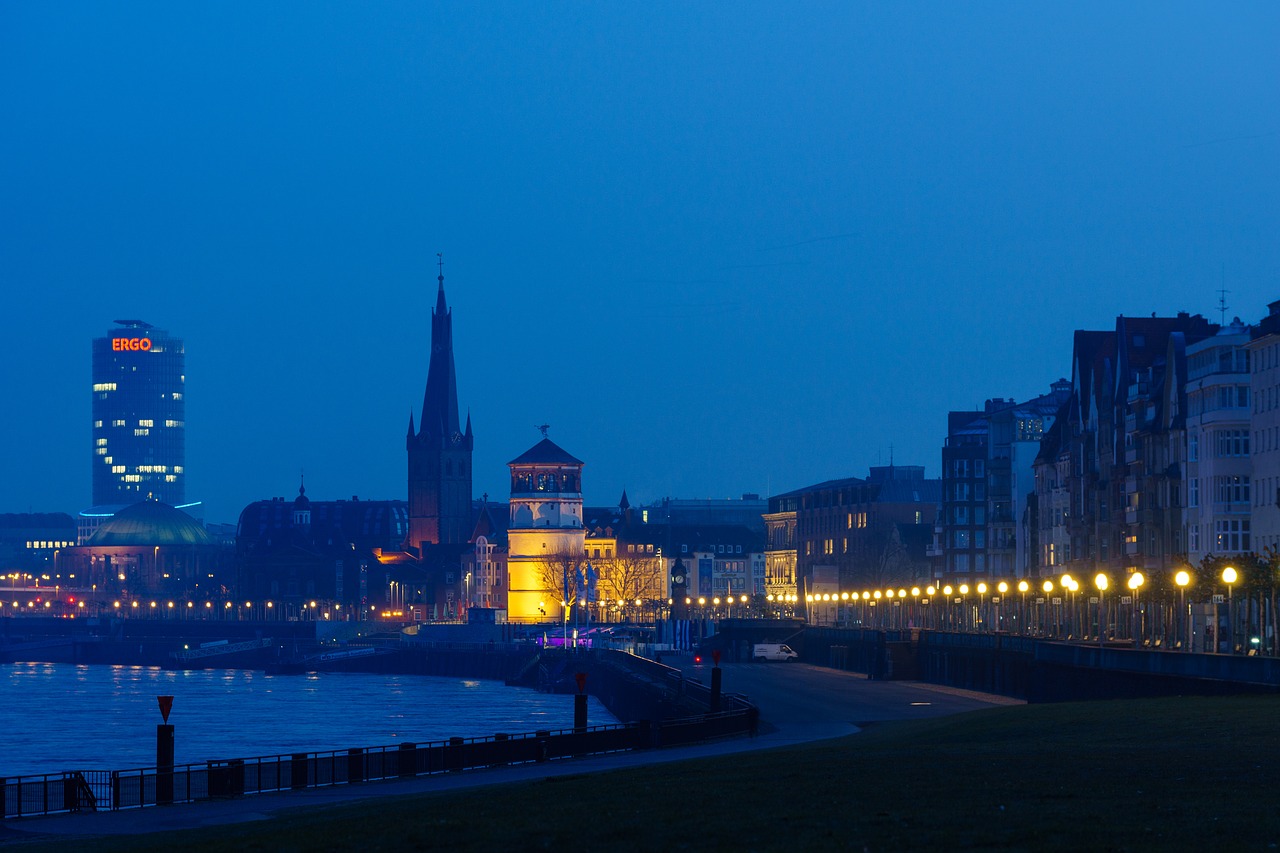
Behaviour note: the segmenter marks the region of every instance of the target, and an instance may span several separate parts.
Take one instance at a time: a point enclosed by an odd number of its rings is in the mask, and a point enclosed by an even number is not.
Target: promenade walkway
[[[939,716],[1001,705],[1022,704],[1017,700],[915,682],[876,682],[856,674],[799,664],[729,664],[724,667],[725,690],[747,694],[763,710],[760,734],[753,738],[735,738],[692,746],[607,755],[386,781],[247,796],[235,799],[106,812],[25,818],[0,822],[0,841],[24,838],[67,838],[138,834],[266,820],[285,812],[377,798],[447,792],[499,784],[535,782],[559,776],[606,772],[636,766],[699,759],[761,749],[776,748],[850,735],[869,722]],[[710,667],[689,667],[687,673],[709,681]]]

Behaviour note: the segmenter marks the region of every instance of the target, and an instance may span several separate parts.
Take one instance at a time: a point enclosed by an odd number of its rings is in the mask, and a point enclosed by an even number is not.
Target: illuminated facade
[[[406,441],[408,461],[409,532],[404,544],[424,557],[427,546],[467,544],[472,532],[472,452],[474,441],[469,415],[464,428],[460,423],[452,342],[452,312],[446,305],[442,272],[438,278],[438,296],[431,322],[431,353],[421,418],[416,430],[411,414]]]
[[[797,561],[796,535],[798,495],[790,494],[770,500],[769,512],[762,514],[766,528],[765,573],[765,592],[777,599],[788,600],[798,592],[796,575]]]
[[[99,505],[129,505],[150,497],[171,505],[185,504],[185,453],[184,346],[182,340],[139,320],[119,320],[107,336],[92,341],[93,503]]]
[[[517,621],[534,621],[563,614],[563,595],[556,588],[573,587],[573,577],[564,585],[549,583],[548,577],[555,574],[557,565],[576,566],[585,553],[585,535],[581,481],[582,463],[546,437],[539,444],[509,463],[511,482],[508,530],[508,583],[507,598],[508,618]]]

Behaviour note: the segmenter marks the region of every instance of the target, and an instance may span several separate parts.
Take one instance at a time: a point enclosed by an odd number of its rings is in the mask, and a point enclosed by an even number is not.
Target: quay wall
[[[871,679],[916,680],[1041,702],[1185,695],[1230,695],[1280,692],[1280,659],[1135,648],[1128,644],[1084,644],[998,633],[974,634],[911,630],[894,631],[809,627],[788,642],[805,663],[864,673]],[[744,639],[730,623],[717,635],[716,642],[725,649],[741,647]]]

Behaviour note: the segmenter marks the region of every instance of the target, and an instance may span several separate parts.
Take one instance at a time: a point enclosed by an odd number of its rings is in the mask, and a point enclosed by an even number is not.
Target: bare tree
[[[536,565],[537,578],[541,586],[557,605],[563,603],[567,613],[578,600],[581,591],[578,584],[578,572],[586,560],[584,552],[569,549],[545,553]]]
[[[644,554],[619,554],[604,558],[594,558],[591,562],[599,574],[598,588],[602,597],[611,601],[630,602],[661,598],[665,598],[663,584],[661,560],[655,556]]]

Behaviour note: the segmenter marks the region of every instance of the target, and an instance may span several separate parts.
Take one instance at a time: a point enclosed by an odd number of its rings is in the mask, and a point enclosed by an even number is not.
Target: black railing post
[[[446,751],[446,760],[445,762],[446,770],[453,771],[457,771],[463,769],[463,749],[464,739],[460,737],[450,737]]]
[[[290,787],[294,789],[303,789],[307,787],[308,783],[308,754],[304,753],[295,753],[291,755]]]
[[[353,748],[348,750],[348,783],[358,783],[364,781],[364,750],[360,748]]]
[[[245,765],[243,760],[237,759],[227,762],[228,789],[228,794],[233,797],[242,796],[245,791]]]
[[[402,777],[412,777],[416,775],[416,743],[407,743],[399,744],[398,753],[398,776]]]

